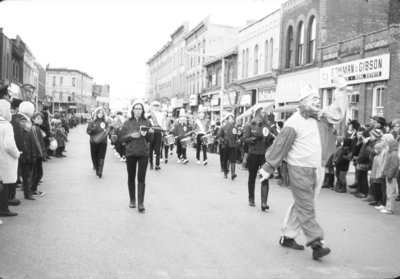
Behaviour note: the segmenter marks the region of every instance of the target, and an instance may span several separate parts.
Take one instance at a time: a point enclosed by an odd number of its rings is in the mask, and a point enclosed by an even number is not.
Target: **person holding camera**
[[[151,138],[150,136],[153,132],[151,123],[145,116],[144,104],[138,100],[132,105],[129,118],[123,125],[121,129],[119,141],[123,144],[125,144],[126,154],[126,159],[128,178],[128,186],[130,201],[129,207],[136,208],[136,175],[137,173],[138,189],[138,208],[139,212],[145,212],[144,200],[146,181],[146,172],[149,161],[149,152],[150,148],[149,145]]]

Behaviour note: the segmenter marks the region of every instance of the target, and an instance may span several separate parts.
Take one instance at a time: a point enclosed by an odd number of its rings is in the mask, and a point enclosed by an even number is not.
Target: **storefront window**
[[[332,104],[333,98],[333,89],[324,89],[323,92],[323,99],[322,101],[323,107],[330,106],[328,105]]]
[[[382,99],[383,101],[383,96],[385,88],[384,86],[378,86],[374,88],[373,93],[373,104],[372,109],[373,107],[372,114],[373,115],[383,116],[383,108],[384,110]]]

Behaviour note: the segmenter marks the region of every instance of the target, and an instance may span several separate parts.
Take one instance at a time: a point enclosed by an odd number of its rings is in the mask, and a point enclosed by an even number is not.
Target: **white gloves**
[[[265,171],[265,170],[261,168],[258,172],[258,177],[260,182],[264,182],[262,181],[269,179],[270,175],[271,174]]]

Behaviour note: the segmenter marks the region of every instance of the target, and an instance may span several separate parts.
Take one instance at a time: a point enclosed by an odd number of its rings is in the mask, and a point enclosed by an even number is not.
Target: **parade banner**
[[[385,55],[376,56],[363,59],[357,60],[351,62],[339,64],[333,66],[325,67],[320,69],[320,80],[319,82],[320,88],[325,88],[334,87],[333,79],[337,76],[338,72],[342,72],[347,81],[349,85],[376,81],[385,80],[389,79],[390,69],[390,54],[383,54]]]

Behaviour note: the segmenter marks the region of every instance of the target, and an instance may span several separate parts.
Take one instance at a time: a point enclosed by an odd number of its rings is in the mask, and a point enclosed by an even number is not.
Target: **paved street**
[[[99,179],[91,169],[88,138],[83,125],[71,131],[65,159],[53,159],[44,165],[45,175],[40,189],[47,192],[46,196],[33,201],[22,200],[22,206],[11,208],[20,214],[16,218],[2,218],[4,223],[0,228],[0,277],[5,279],[14,278],[392,278],[400,275],[400,202],[397,207],[394,215],[385,215],[349,194],[340,194],[323,189],[319,198],[317,211],[318,219],[325,231],[327,243],[333,253],[319,261],[311,260],[311,250],[297,251],[283,248],[278,245],[281,223],[292,198],[289,189],[276,185],[276,180],[272,181],[269,202],[271,208],[267,213],[260,210],[260,187],[256,188],[256,209],[247,205],[247,172],[238,169],[238,179],[234,181],[222,179],[217,155],[210,154],[210,164],[205,167],[195,163],[193,151],[189,152],[190,163],[186,165],[177,165],[175,153],[167,165],[163,164],[161,172],[148,171],[145,204],[147,213],[141,214],[128,207],[127,177],[125,163],[121,163],[113,154],[114,150],[108,149],[103,178]],[[304,236],[297,240],[304,245]],[[22,199],[22,192],[18,190],[18,196]]]

